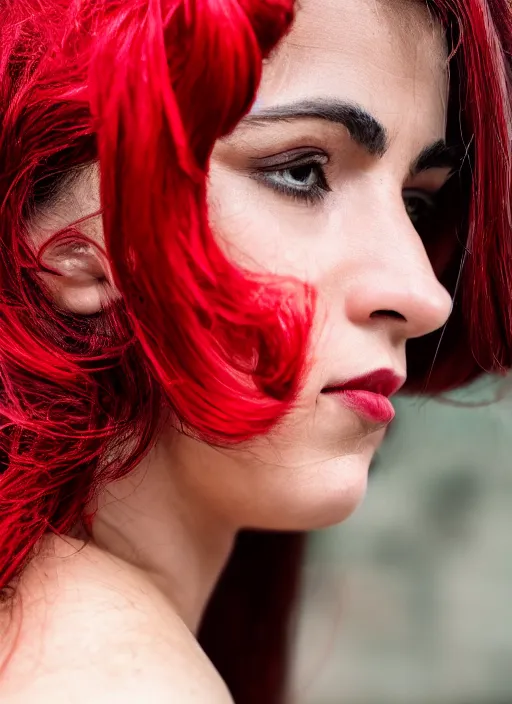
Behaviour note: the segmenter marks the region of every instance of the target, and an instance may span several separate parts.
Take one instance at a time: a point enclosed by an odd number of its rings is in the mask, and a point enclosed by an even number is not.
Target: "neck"
[[[99,547],[141,570],[158,588],[191,631],[196,632],[208,600],[232,549],[236,530],[226,525],[188,492],[179,482],[180,469],[170,455],[170,447],[162,442],[158,444],[133,472],[126,477],[107,486],[98,498],[98,510],[94,521],[92,533],[94,541]]]

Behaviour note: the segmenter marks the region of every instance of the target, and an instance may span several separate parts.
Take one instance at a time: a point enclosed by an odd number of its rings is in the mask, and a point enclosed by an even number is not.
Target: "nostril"
[[[389,318],[401,320],[406,322],[406,317],[396,311],[392,310],[378,310],[371,313],[370,318]]]

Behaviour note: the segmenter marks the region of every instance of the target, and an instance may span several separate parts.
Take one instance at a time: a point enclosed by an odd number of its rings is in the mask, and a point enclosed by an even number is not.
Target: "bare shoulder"
[[[0,677],[0,701],[4,704],[64,704],[71,702],[78,704],[113,704],[118,701],[193,704],[233,704],[224,684],[192,635],[158,591],[127,566],[117,562],[94,547],[75,540],[50,539],[44,552],[29,567],[22,580],[8,626],[3,622],[1,651],[3,668]]]

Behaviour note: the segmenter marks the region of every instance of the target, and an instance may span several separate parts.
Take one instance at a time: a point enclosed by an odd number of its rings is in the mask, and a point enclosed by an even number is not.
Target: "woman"
[[[4,588],[2,702],[135,701],[271,703],[284,700],[286,623],[296,589],[301,532],[344,520],[363,498],[369,464],[393,412],[388,398],[406,382],[405,344],[442,328],[441,334],[408,345],[409,385],[432,391],[463,383],[480,370],[508,368],[512,346],[510,323],[510,71],[505,58],[511,47],[511,12],[503,0],[457,0],[426,5],[410,0],[304,0],[289,34],[274,48],[292,19],[288,2],[165,2],[158,0],[7,0],[0,12],[1,40],[1,353],[3,473],[0,484],[0,584]],[[251,109],[265,55],[262,81]]]

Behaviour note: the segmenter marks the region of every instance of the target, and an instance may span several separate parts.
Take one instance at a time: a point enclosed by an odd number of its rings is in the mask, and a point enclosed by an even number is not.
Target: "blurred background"
[[[512,379],[485,377],[468,387],[435,400],[402,396],[396,400],[397,417],[371,470],[367,496],[363,504],[345,524],[310,535],[294,664],[294,704],[512,704]]]

